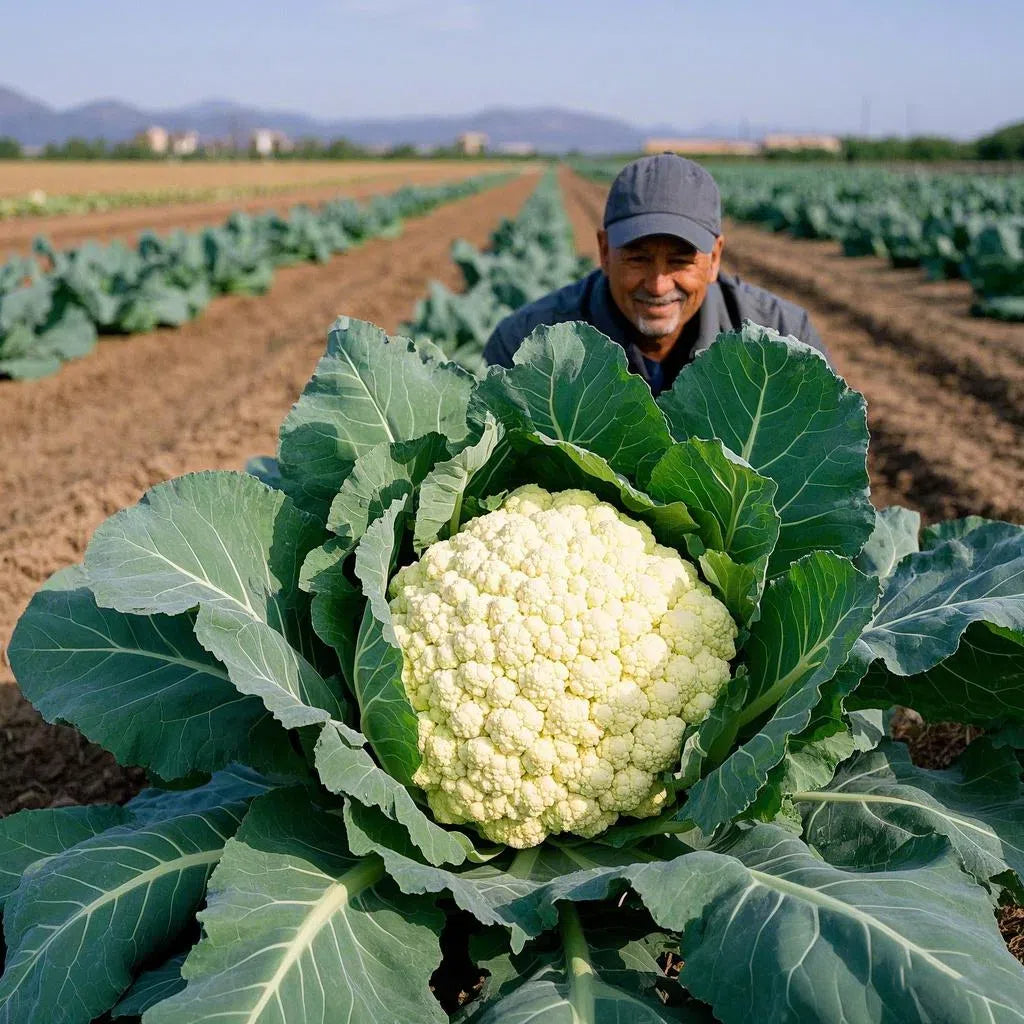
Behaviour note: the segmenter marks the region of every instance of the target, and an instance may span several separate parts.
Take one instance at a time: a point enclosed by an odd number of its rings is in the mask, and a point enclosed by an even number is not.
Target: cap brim
[[[668,235],[677,237],[695,246],[699,251],[707,253],[712,250],[717,237],[713,232],[685,216],[671,213],[647,213],[621,219],[605,226],[609,243],[616,248],[627,245],[640,238],[653,235]]]

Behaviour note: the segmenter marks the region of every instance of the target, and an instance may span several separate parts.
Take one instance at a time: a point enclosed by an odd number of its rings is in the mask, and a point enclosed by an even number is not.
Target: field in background
[[[38,188],[50,195],[76,195],[86,193],[116,193],[122,191],[180,190],[231,187],[300,185],[330,180],[339,182],[386,178],[392,181],[422,180],[422,171],[429,166],[440,178],[487,172],[508,166],[508,162],[451,160],[425,161],[412,160],[292,161],[209,161],[203,160],[179,162],[151,161],[50,161],[28,159],[0,161],[0,197],[22,196]]]
[[[87,240],[107,242],[118,239],[133,245],[142,231],[165,234],[177,229],[197,230],[207,226],[222,224],[231,213],[238,211],[253,213],[269,210],[285,213],[290,207],[300,204],[314,205],[341,198],[362,199],[395,191],[407,185],[434,185],[476,176],[478,167],[504,167],[498,164],[479,165],[472,161],[435,162],[402,162],[400,174],[386,173],[391,165],[382,163],[369,165],[380,170],[365,177],[325,184],[315,181],[274,186],[272,192],[188,201],[166,202],[155,205],[128,205],[113,209],[55,215],[0,219],[0,261],[12,252],[28,256],[35,236],[45,236],[59,248],[76,246]],[[514,173],[533,169],[520,163],[508,168]]]
[[[501,217],[514,215],[536,185],[537,175],[530,173],[409,222],[398,239],[377,239],[322,266],[304,264],[282,270],[267,296],[219,298],[203,317],[182,327],[128,340],[105,338],[90,358],[66,365],[57,376],[25,384],[0,380],[0,441],[6,453],[0,469],[0,647],[32,592],[55,569],[78,561],[95,526],[155,482],[196,469],[239,468],[250,454],[273,451],[277,425],[303,385],[322,350],[325,328],[338,312],[368,319],[393,332],[410,314],[432,278],[459,285],[449,246],[458,237],[482,245]],[[1021,520],[1024,489],[1024,326],[969,318],[970,287],[963,281],[926,282],[916,270],[893,270],[881,259],[845,260],[832,243],[800,241],[729,223],[726,268],[807,306],[834,356],[836,367],[868,398],[873,438],[872,488],[877,502],[916,506],[930,519],[974,511]],[[28,807],[127,799],[143,782],[140,770],[124,769],[68,726],[47,726],[21,697],[0,655],[0,815]],[[603,211],[604,189],[565,170],[559,175],[579,254],[595,256],[594,233]],[[198,206],[143,210],[152,226],[197,216]],[[1003,918],[1004,936],[1020,957],[1024,912],[1010,909]],[[486,166],[468,162],[447,164],[449,181]],[[108,227],[124,233],[130,211],[121,211]],[[417,184],[434,164],[410,164]],[[103,214],[68,219],[98,226]]]

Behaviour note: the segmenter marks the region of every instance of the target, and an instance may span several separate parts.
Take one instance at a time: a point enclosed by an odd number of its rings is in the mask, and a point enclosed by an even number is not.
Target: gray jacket
[[[509,367],[520,344],[536,327],[578,320],[588,322],[624,348],[629,369],[651,383],[651,368],[635,343],[637,332],[613,301],[607,279],[602,270],[596,269],[584,278],[539,299],[501,320],[483,349],[486,363]],[[720,332],[738,330],[746,319],[796,337],[830,358],[806,311],[800,307],[769,292],[723,273],[708,289],[704,302],[670,354],[661,365],[662,380],[651,387],[655,392],[669,388],[682,366],[709,347]]]

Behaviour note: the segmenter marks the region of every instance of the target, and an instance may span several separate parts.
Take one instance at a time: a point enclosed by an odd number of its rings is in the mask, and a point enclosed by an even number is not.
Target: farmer
[[[619,173],[608,192],[602,229],[597,232],[601,266],[582,279],[530,303],[504,319],[495,329],[483,352],[487,363],[509,367],[521,342],[538,326],[577,320],[587,321],[624,348],[629,369],[646,379],[654,394],[670,387],[681,367],[710,346],[720,332],[739,329],[746,319],[802,340],[827,356],[827,352],[803,308],[719,270],[723,246],[719,189],[710,174],[699,165],[676,154],[664,153],[635,160]]]

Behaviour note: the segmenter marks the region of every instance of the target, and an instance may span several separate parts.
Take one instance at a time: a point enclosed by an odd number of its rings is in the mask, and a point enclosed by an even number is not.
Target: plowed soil
[[[121,340],[104,338],[94,353],[39,382],[0,382],[0,451],[0,644],[5,644],[18,615],[41,582],[60,567],[79,561],[92,531],[109,514],[138,500],[145,488],[168,477],[200,469],[240,468],[250,455],[275,451],[277,427],[313,371],[331,321],[340,313],[370,320],[392,331],[410,315],[432,277],[456,287],[460,278],[448,252],[457,236],[482,246],[501,217],[514,215],[538,181],[532,173],[409,222],[397,241],[377,240],[339,256],[325,266],[305,265],[280,270],[267,296],[218,298],[197,320],[184,327]],[[46,726],[19,695],[6,662],[0,665],[0,815],[23,807],[123,798],[141,778],[123,771],[71,729]]]
[[[928,282],[920,270],[893,270],[883,260],[843,258],[835,243],[798,241],[748,226],[728,223],[723,268],[804,306],[809,312],[841,375],[866,397],[872,440],[871,475],[873,499],[880,505],[896,503],[917,509],[930,521],[973,513],[1020,522],[1024,515],[1024,326],[970,317],[970,287],[964,282]],[[596,253],[593,233],[601,218],[605,189],[574,177],[566,180],[581,250]]]
[[[267,195],[212,201],[171,203],[163,206],[145,206],[89,213],[17,218],[0,221],[0,257],[13,252],[28,254],[34,238],[42,234],[59,248],[69,247],[90,239],[104,241],[119,239],[131,244],[144,229],[163,234],[178,228],[192,230],[223,223],[234,211],[259,212],[273,209],[283,214],[296,204],[317,204],[343,197],[357,199],[394,192],[407,185],[432,185],[503,169],[496,165],[461,162],[404,164],[394,170],[384,165],[364,164],[362,171],[349,171],[349,179],[322,185],[332,177],[331,165],[325,163],[315,183],[296,181],[293,187]]]

